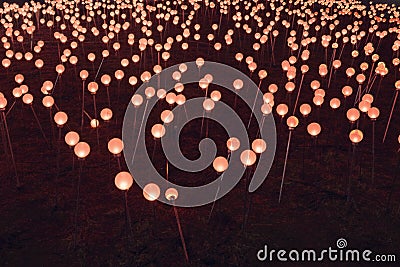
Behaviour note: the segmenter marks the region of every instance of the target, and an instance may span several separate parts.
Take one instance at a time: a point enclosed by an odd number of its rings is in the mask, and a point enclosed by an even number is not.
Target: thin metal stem
[[[9,133],[9,131],[6,119],[5,112],[3,111],[1,111],[3,119],[4,127],[5,127],[6,135],[10,152],[12,161],[15,174],[16,180],[16,186],[19,187],[20,187],[20,183],[19,176],[18,176],[16,164],[13,151],[12,145]]]
[[[173,203],[173,207],[176,220],[182,244],[185,256],[186,262],[189,263],[189,259],[188,254],[184,237],[180,222],[180,221],[177,209],[175,205],[174,204],[176,203]]]
[[[84,97],[85,84],[85,80],[83,80],[82,83],[82,104],[81,109],[82,107],[81,114],[81,122],[80,133],[82,136],[83,131],[84,117],[84,108],[85,104]]]
[[[129,241],[130,239],[133,235],[131,224],[131,220],[129,211],[128,200],[128,194],[127,196],[128,190],[125,190],[124,194],[125,206],[126,225],[127,229],[127,240]]]
[[[48,147],[49,147],[50,149],[48,140],[44,132],[40,122],[34,109],[32,105],[30,105],[30,107],[32,111],[36,121],[43,137]]]
[[[221,174],[220,178],[220,182],[218,186],[218,187],[213,203],[209,214],[208,221],[208,222],[210,221],[213,210],[214,209],[218,194],[220,190],[220,188],[223,178],[223,174]],[[217,175],[219,174],[218,172]]]
[[[75,250],[77,243],[77,238],[78,218],[78,214],[80,195],[80,186],[82,173],[83,167],[83,160],[81,160],[80,163],[79,173],[78,177],[77,186],[77,194],[75,211],[74,218],[74,230],[73,243],[73,247]]]
[[[292,130],[289,130],[289,135],[287,145],[285,158],[283,171],[281,183],[280,189],[279,198],[278,202],[280,203],[281,202],[281,198],[283,189],[284,182],[286,171],[288,157],[290,145],[291,138],[292,134]]]
[[[391,110],[388,120],[385,130],[385,133],[384,134],[382,143],[386,142],[385,141],[388,130],[391,120],[393,114],[394,108],[396,104],[397,99],[399,91],[400,90],[396,90],[395,98],[394,99]]]
[[[375,174],[375,121],[372,121],[372,163],[371,178],[372,184],[374,184]]]
[[[97,115],[97,111],[96,102],[95,94],[93,94],[94,110],[94,114],[95,112],[94,117],[95,115],[96,124],[98,123]],[[99,138],[98,125],[96,125],[96,133],[98,147],[100,145],[99,142]]]

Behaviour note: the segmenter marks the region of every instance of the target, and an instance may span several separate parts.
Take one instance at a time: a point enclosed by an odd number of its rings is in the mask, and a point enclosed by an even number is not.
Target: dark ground
[[[335,247],[337,238],[346,238],[350,248],[369,249],[375,253],[399,255],[400,202],[399,181],[393,180],[398,171],[397,139],[400,119],[397,107],[385,144],[381,142],[394,92],[395,75],[391,63],[392,54],[388,52],[394,39],[392,35],[381,44],[379,53],[390,68],[390,74],[381,81],[379,97],[373,104],[381,109],[381,116],[376,123],[376,176],[373,184],[371,180],[371,122],[364,116],[359,120],[366,139],[357,147],[352,177],[353,181],[352,194],[355,203],[346,204],[346,189],[349,170],[349,158],[348,124],[343,106],[334,114],[327,103],[331,97],[341,97],[340,90],[346,82],[343,66],[337,75],[320,111],[314,111],[308,119],[301,118],[292,141],[282,204],[277,204],[288,131],[277,119],[278,143],[274,164],[266,181],[252,196],[252,204],[246,228],[242,232],[243,202],[244,186],[243,182],[217,203],[211,221],[207,222],[211,205],[190,209],[178,208],[192,266],[259,266],[255,253],[266,244],[274,248],[295,249]],[[121,97],[117,101],[116,92],[112,91],[113,112],[118,120],[100,126],[100,147],[96,147],[95,131],[86,124],[82,140],[88,141],[92,147],[92,152],[84,163],[79,214],[79,236],[77,249],[73,251],[73,217],[75,209],[76,183],[78,173],[77,162],[72,167],[72,151],[62,142],[57,145],[56,137],[52,138],[53,148],[47,149],[30,109],[19,100],[7,117],[19,174],[24,187],[16,189],[10,158],[1,149],[0,174],[0,266],[183,266],[185,262],[172,207],[163,204],[146,202],[138,186],[134,185],[128,195],[133,234],[130,241],[126,239],[123,194],[115,188],[113,181],[118,169],[116,160],[107,152],[107,141],[113,137],[120,137],[122,116],[133,92],[125,78],[120,89]],[[5,93],[11,106],[12,99],[11,90],[16,86],[12,75],[22,72],[35,98],[33,105],[48,137],[52,135],[48,111],[42,106],[40,88],[44,80],[55,80],[54,67],[57,63],[57,44],[48,42],[39,57],[45,60],[45,66],[40,75],[32,63],[13,62],[12,70],[0,72],[1,91]],[[241,49],[247,55],[256,53],[249,49],[250,39],[243,39],[242,49],[235,40],[235,45],[216,56],[206,43],[190,44],[192,50],[183,54],[177,46],[173,47],[168,65],[194,60],[199,57],[226,63],[247,71],[245,66],[238,67],[233,55]],[[69,115],[69,127],[78,131],[80,119],[79,103],[80,81],[76,79],[73,66],[66,64],[66,71],[58,85],[57,105]],[[269,67],[269,50],[264,58],[259,57],[260,67],[264,66],[268,72],[267,82],[280,85],[275,103],[293,103],[293,98],[286,95],[280,65]],[[214,176],[211,167],[197,174],[182,174],[176,169],[170,169],[171,177],[182,185],[205,184]],[[198,121],[186,127],[182,136],[183,152],[195,158],[198,139],[195,133],[201,125]],[[107,73],[112,75],[119,65],[119,57],[132,57],[125,42],[120,52],[105,61],[100,74]],[[311,70],[305,79],[304,86],[319,77],[316,71],[324,56],[322,48],[312,49],[312,57],[309,62]],[[315,120],[321,123],[323,131],[315,145],[306,132],[307,123]],[[94,51],[98,57],[95,62],[96,69],[104,46],[91,36],[84,46],[85,52]],[[87,61],[81,48],[73,52],[80,57],[78,69],[92,70],[92,65]],[[145,68],[132,63],[125,70],[125,77],[133,75],[139,77]],[[210,134],[217,140],[227,140],[222,130],[210,123]],[[34,41],[49,40],[50,30],[43,28],[34,37]],[[98,110],[107,106],[104,89],[98,93]],[[311,102],[312,92],[306,87],[299,103]],[[277,63],[287,58],[287,48],[276,51]],[[352,263],[325,263],[314,266],[358,266]],[[205,17],[195,19],[202,23],[203,33],[211,23]],[[221,89],[225,102],[233,104],[233,96]],[[350,47],[345,48],[343,61],[350,65]],[[154,164],[162,166],[163,155],[157,152]],[[146,68],[153,66],[150,54],[145,52]],[[164,102],[154,113],[154,118],[167,106]],[[60,146],[60,171],[57,170],[57,150]],[[241,114],[247,111],[242,102],[238,107]],[[89,94],[87,110],[93,110]],[[294,263],[283,266],[305,266],[311,265]],[[121,33],[119,39],[125,41],[127,33]],[[109,89],[116,90],[117,85],[114,80]],[[276,43],[284,43],[282,33]],[[353,65],[357,67],[362,60],[361,56]],[[219,142],[219,149],[223,150],[224,142]],[[398,264],[382,264],[382,266],[398,266]],[[140,36],[139,29],[135,28],[135,35]],[[340,22],[351,21],[351,16]],[[136,44],[133,53],[139,53]],[[63,137],[68,129],[62,128]],[[374,90],[378,90],[378,77]],[[4,48],[0,48],[0,53],[4,55]],[[350,82],[356,88],[354,79]],[[276,262],[267,265],[280,265]],[[213,22],[218,23],[219,16]]]

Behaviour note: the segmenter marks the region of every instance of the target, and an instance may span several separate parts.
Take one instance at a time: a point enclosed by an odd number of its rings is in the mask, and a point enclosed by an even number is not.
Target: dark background
[[[374,0],[373,3],[384,3],[395,4],[399,2],[396,0]],[[13,3],[17,3],[22,4],[26,2],[31,2],[27,0],[9,0],[7,1],[1,1],[4,2]],[[371,1],[363,0],[361,1],[364,3],[368,3]],[[38,0],[34,2],[44,2],[44,0]]]
[[[334,115],[326,102],[320,112],[318,120],[323,126],[323,131],[316,144],[306,133],[306,123],[316,119],[315,112],[307,121],[302,118],[293,136],[282,203],[277,204],[288,132],[286,125],[276,118],[278,130],[278,146],[274,165],[266,181],[252,196],[252,206],[245,231],[241,231],[243,212],[243,197],[246,187],[243,181],[231,192],[217,203],[210,223],[208,217],[211,205],[192,209],[178,209],[191,261],[194,266],[257,266],[256,252],[266,244],[272,248],[297,249],[334,247],[337,238],[346,238],[350,248],[370,249],[377,253],[398,253],[400,241],[400,196],[398,182],[393,179],[398,175],[397,140],[400,122],[398,112],[394,115],[386,144],[380,142],[393,98],[395,74],[391,72],[382,82],[380,96],[376,101],[382,116],[376,123],[376,179],[373,185],[370,180],[371,144],[371,122],[365,117],[360,118],[366,138],[358,147],[352,172],[354,181],[353,190],[354,205],[346,205],[346,189],[350,159],[348,133],[349,125],[341,109]],[[121,121],[100,127],[101,147],[96,147],[95,131],[86,125],[83,139],[95,146],[84,165],[81,190],[82,194],[79,216],[79,241],[77,249],[72,248],[73,221],[76,192],[77,164],[73,167],[71,150],[61,141],[60,174],[57,178],[57,149],[47,150],[29,107],[18,103],[8,119],[23,188],[16,190],[9,159],[2,156],[0,172],[0,266],[184,266],[184,258],[172,207],[155,202],[151,204],[143,198],[141,190],[135,184],[129,192],[129,206],[132,219],[133,234],[130,241],[126,239],[123,193],[115,188],[113,180],[118,170],[116,159],[109,155],[105,144],[110,137],[120,137]],[[55,79],[54,67],[57,63],[57,44],[49,42],[39,56],[47,61],[41,75],[31,64],[15,63],[10,73],[0,71],[0,83],[11,103],[10,91],[15,85],[13,75],[22,72],[35,95],[34,106],[48,136],[52,134],[47,111],[41,104],[38,89],[43,81]],[[72,67],[68,66],[60,84],[63,97],[56,102],[68,112],[72,129],[76,129],[80,116],[78,103],[80,83]],[[170,65],[192,60],[200,56],[208,60],[217,60],[237,67],[234,57],[237,47],[218,56],[208,53],[209,46],[203,43],[198,46],[197,53],[182,53],[179,49],[173,48]],[[183,131],[183,153],[196,158],[200,121]],[[201,174],[187,175],[171,169],[174,178],[185,185],[206,183],[216,175],[210,167]],[[125,80],[121,85],[121,107],[116,106],[116,82],[111,85],[115,116],[120,119],[133,91]],[[280,90],[277,98],[281,103],[289,100],[283,89],[285,79],[279,65],[268,68],[268,83],[278,83]],[[85,67],[93,78],[92,65],[84,59],[89,51],[95,51],[98,57],[105,46],[88,39],[85,45],[86,54],[78,49],[81,64],[78,70]],[[316,51],[309,63],[312,70],[304,84],[309,84],[312,79],[320,79],[316,71],[324,55],[321,49]],[[332,96],[340,96],[340,88],[347,80],[342,70],[336,77],[327,101]],[[106,73],[112,74],[119,66],[118,55],[113,55],[103,66],[101,74]],[[388,65],[391,57],[391,39],[382,43],[381,55]],[[206,17],[198,19],[203,28],[210,28],[211,23],[218,23],[218,17],[211,21]],[[126,71],[126,77],[133,74],[138,77],[143,69],[130,66]],[[107,106],[103,87],[98,98],[99,108]],[[35,39],[47,39],[52,35],[45,27]],[[224,133],[210,123],[215,138],[224,138]],[[163,159],[162,153],[156,153],[155,161],[162,169]],[[311,90],[305,90],[300,103],[310,99]],[[158,112],[168,106],[159,106],[150,124],[158,121]],[[132,55],[126,45],[121,50],[120,55]],[[223,91],[224,100],[232,104],[234,99]],[[277,52],[277,62],[287,58],[286,54]],[[238,110],[244,113],[248,111],[240,104]],[[239,70],[249,73],[243,63]],[[89,111],[93,108],[89,98],[87,103]],[[126,40],[126,33],[121,33],[120,40]],[[343,54],[348,56],[351,51],[348,47]],[[333,262],[324,266],[340,266]],[[152,149],[153,139],[147,138]],[[283,43],[283,35],[276,43]],[[355,266],[344,262],[341,266]],[[349,56],[343,60],[349,65]],[[355,64],[359,64],[364,58],[360,58]],[[57,208],[55,204],[56,194],[58,198]],[[95,64],[99,65],[100,61],[97,57]],[[67,129],[61,129],[64,135]]]

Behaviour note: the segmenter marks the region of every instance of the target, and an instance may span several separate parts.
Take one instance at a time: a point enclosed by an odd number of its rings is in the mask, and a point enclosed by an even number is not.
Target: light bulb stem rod
[[[84,98],[85,84],[85,80],[83,80],[82,83],[82,96],[81,113],[81,125],[80,130],[81,136],[83,132],[84,116],[85,101]]]
[[[261,136],[261,132],[264,126],[264,124],[266,116],[264,115],[263,114],[260,127],[258,129],[257,133],[256,138],[259,138]]]
[[[256,92],[256,95],[254,99],[250,115],[248,122],[247,129],[249,129],[251,122],[251,121],[253,114],[255,106],[259,91],[259,89],[261,85],[262,80],[260,80],[258,88]]]
[[[367,86],[366,86],[368,89],[371,81],[372,75],[374,72],[375,60],[372,64],[370,71],[369,77],[367,81]]]
[[[342,56],[343,51],[346,44],[347,43],[343,43],[343,44],[340,51],[338,59],[340,60]]]
[[[333,65],[331,62],[332,66],[330,68],[328,82],[327,86],[327,90],[329,90],[331,83],[332,76],[333,72]]]
[[[84,115],[86,115],[90,121],[91,119],[92,121],[92,118],[85,109],[84,111]]]
[[[300,83],[299,88],[296,98],[296,99],[293,110],[293,115],[295,114],[298,103],[298,102],[300,95],[303,82],[304,78],[304,74],[303,73],[301,79]]]
[[[200,138],[202,138],[203,128],[204,123],[205,111],[203,110],[202,118],[201,125],[200,134]]]
[[[129,211],[128,198],[128,190],[125,190],[124,193],[125,210],[126,224],[127,229],[126,235],[127,233],[127,241],[130,241],[130,240],[133,235],[131,223],[131,219]],[[130,242],[128,242],[129,245]]]
[[[167,158],[166,160],[166,178],[167,182],[169,178],[169,163]]]
[[[180,237],[182,244],[182,245],[184,252],[185,258],[187,263],[189,263],[189,258],[186,246],[185,240],[182,229],[178,213],[178,211],[175,205],[175,201],[173,201],[173,208],[177,224]]]
[[[206,132],[205,135],[206,133],[205,137],[208,138],[209,128],[209,120],[207,118],[207,112],[205,116],[206,116]]]
[[[386,126],[383,138],[382,143],[384,143],[386,138],[387,134],[390,124],[393,113],[396,103],[398,96],[399,90],[396,90],[395,96],[393,102],[389,116]]]
[[[94,115],[96,122],[95,121],[96,131],[97,145],[100,146],[99,139],[98,122],[97,112],[96,99],[95,94],[93,94],[94,111]]]
[[[76,170],[75,169],[75,157],[74,152],[71,146],[72,151],[71,156],[72,154],[72,171]]]
[[[1,136],[3,143],[4,150],[5,156],[8,156],[8,146],[6,138],[5,128],[3,122],[2,124],[3,119],[4,118],[0,117],[1,118],[0,125]]]
[[[79,171],[77,183],[77,193],[75,210],[74,217],[74,227],[73,244],[73,248],[76,249],[77,244],[77,240],[78,222],[78,213],[79,209],[80,193],[80,189],[81,179],[83,168],[84,161],[81,160],[79,163]]]
[[[51,91],[51,95],[55,95],[54,94],[56,87],[57,84],[60,76],[61,75],[57,74],[56,80],[55,80],[52,92]]]
[[[42,127],[40,122],[34,109],[32,105],[30,105],[30,107],[32,111],[39,128],[44,139],[48,148],[50,148],[48,140]]]
[[[109,90],[109,85],[106,86],[107,99],[109,108],[111,108],[111,104]]]
[[[7,118],[8,115],[11,111],[15,105],[16,104],[16,100],[15,98],[12,104],[8,110],[5,115],[6,115]]]
[[[223,173],[222,173],[219,180],[220,180],[219,183],[215,197],[209,214],[208,218],[208,222],[209,224],[212,214],[212,213],[214,209],[215,205],[220,189],[223,178]],[[217,172],[216,171],[216,176],[217,176],[221,173]]]
[[[248,189],[247,191],[248,186],[248,182],[250,179],[250,178],[252,171],[252,167],[250,167],[244,171],[247,171],[247,174],[245,174],[245,178],[244,197],[244,209],[242,225],[242,232],[243,230],[244,232],[247,221],[251,203],[251,194],[250,196]]]
[[[157,141],[155,137],[154,140],[153,147],[151,161],[153,161],[154,157],[157,144]]]
[[[0,111],[2,115],[3,121],[7,139],[8,144],[12,161],[15,175],[17,189],[18,188],[21,186],[17,170],[16,163],[13,150],[8,126],[4,110],[2,111]]]
[[[120,156],[115,157],[117,158],[117,162],[119,171],[121,172],[122,170]]]
[[[374,74],[373,78],[372,79],[369,84],[368,86],[367,84],[367,91],[365,92],[369,93],[371,91],[372,87],[374,84],[376,80],[377,74]]]
[[[375,176],[375,125],[376,121],[374,119],[372,122],[372,163],[371,176],[371,180],[372,184],[374,184]]]
[[[282,177],[280,188],[279,198],[278,203],[281,203],[281,200],[283,188],[286,171],[288,158],[288,157],[290,146],[291,138],[293,130],[289,130],[288,142],[287,143],[286,151],[284,165]]]
[[[132,156],[131,163],[133,163],[134,159],[136,153],[139,140],[143,125],[143,121],[146,113],[148,104],[148,100],[146,100],[145,108],[144,110],[142,119],[140,125],[138,135],[134,149],[133,155]],[[136,119],[136,115],[135,113],[135,117]]]

